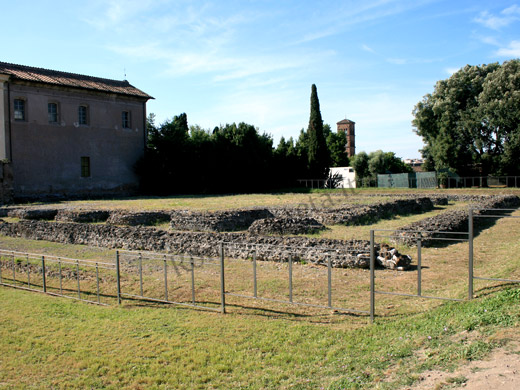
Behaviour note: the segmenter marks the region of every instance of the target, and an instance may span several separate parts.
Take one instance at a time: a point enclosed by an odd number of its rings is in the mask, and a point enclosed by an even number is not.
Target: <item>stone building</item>
[[[136,188],[137,180],[133,170],[134,164],[143,154],[146,141],[146,102],[153,97],[125,82],[0,62],[0,160],[11,164],[14,195],[18,197],[32,197],[42,195],[73,195],[127,193]]]
[[[355,122],[345,119],[337,122],[337,132],[345,132],[347,141],[346,147],[346,151],[349,158],[355,155]]]

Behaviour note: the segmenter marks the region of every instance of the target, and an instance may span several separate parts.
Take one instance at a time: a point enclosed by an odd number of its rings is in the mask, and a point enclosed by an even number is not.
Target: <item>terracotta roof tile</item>
[[[125,80],[123,81],[107,79],[64,72],[1,62],[0,63],[0,74],[6,74],[11,76],[15,79],[77,88],[107,92],[139,97],[149,99],[154,98],[133,86]]]

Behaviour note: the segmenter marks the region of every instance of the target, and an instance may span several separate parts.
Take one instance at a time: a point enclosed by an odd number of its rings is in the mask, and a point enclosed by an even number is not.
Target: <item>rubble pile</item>
[[[66,222],[88,223],[105,222],[109,218],[110,212],[106,210],[97,210],[68,208],[66,209],[60,209],[55,217],[55,221]]]
[[[408,255],[400,254],[396,248],[392,248],[387,244],[382,244],[379,252],[376,258],[378,264],[385,268],[400,270],[405,270],[409,269],[412,261],[412,258]]]
[[[324,225],[312,218],[268,218],[266,219],[261,219],[257,220],[249,227],[248,232],[252,234],[261,235],[286,235],[291,234],[295,235],[300,234],[312,234],[327,229]]]
[[[132,226],[150,226],[155,225],[160,223],[169,222],[171,218],[170,212],[162,211],[133,212],[124,210],[120,210],[118,211],[113,211],[107,220],[107,224],[115,225]]]

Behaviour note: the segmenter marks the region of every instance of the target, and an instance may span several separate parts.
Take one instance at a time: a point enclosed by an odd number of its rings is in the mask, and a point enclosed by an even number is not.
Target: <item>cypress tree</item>
[[[320,110],[319,102],[316,85],[314,83],[311,88],[310,109],[310,115],[309,124],[307,132],[308,146],[308,161],[309,173],[311,177],[319,179],[327,177],[330,161],[330,157],[323,131],[323,122]]]

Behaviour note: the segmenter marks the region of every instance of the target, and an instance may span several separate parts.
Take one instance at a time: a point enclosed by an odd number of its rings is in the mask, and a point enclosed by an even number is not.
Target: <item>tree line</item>
[[[350,162],[346,152],[346,132],[333,132],[330,125],[323,123],[316,86],[311,86],[310,113],[307,130],[302,129],[297,139],[281,137],[277,146],[273,146],[272,136],[247,123],[234,123],[218,126],[212,130],[204,129],[197,125],[188,126],[188,117],[184,112],[159,125],[155,124],[155,116],[151,113],[147,119],[147,146],[144,156],[136,165],[136,172],[139,178],[142,193],[162,195],[180,193],[237,193],[260,192],[299,187],[298,179],[326,179],[329,173],[329,167],[348,166]],[[364,151],[355,156],[352,162],[360,180],[367,177],[374,177],[378,173],[391,173],[407,172],[411,169],[392,153],[378,151],[367,155]]]
[[[155,116],[151,113],[147,119],[147,146],[144,156],[136,165],[136,172],[140,180],[141,191],[148,194],[257,192],[298,186],[298,178],[325,179],[329,166],[347,166],[349,162],[345,149],[346,137],[344,132],[336,133],[322,121],[316,88],[313,84],[311,92],[311,111],[308,130],[302,129],[297,139],[281,137],[277,147],[273,147],[273,137],[248,123],[234,123],[218,126],[212,130],[204,129],[197,125],[189,126],[187,116],[184,112],[159,125],[155,124]]]
[[[474,66],[467,65],[445,80],[438,81],[433,92],[426,95],[413,109],[415,132],[423,138],[425,146],[422,150],[422,154],[426,161],[425,168],[429,170],[441,170],[454,172],[461,176],[512,175],[520,175],[520,60],[516,59],[502,63],[493,63],[488,65]]]
[[[308,178],[319,179],[325,178],[325,169],[329,166],[347,166],[349,162],[345,150],[346,141],[345,134],[332,132],[329,125],[323,126],[323,133],[326,146],[327,165],[320,171],[309,162],[309,132],[302,129],[298,139],[281,137],[277,147],[273,147],[273,140],[272,136],[247,123],[233,123],[216,127],[212,130],[202,129],[199,125],[188,126],[187,115],[183,113],[157,126],[153,114],[149,115],[147,122],[148,130],[148,145],[143,158],[136,164],[136,172],[140,179],[141,192],[151,194],[196,193],[227,193],[267,191],[277,189],[298,187],[298,179]]]

